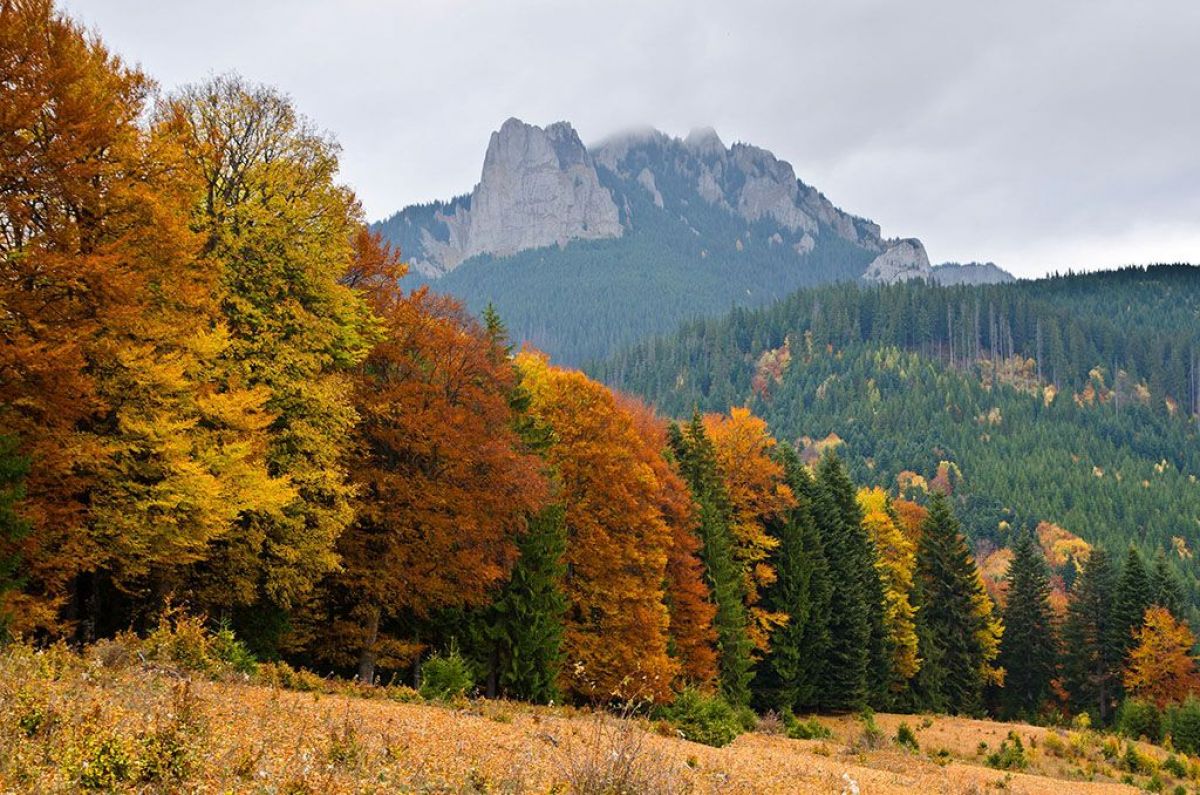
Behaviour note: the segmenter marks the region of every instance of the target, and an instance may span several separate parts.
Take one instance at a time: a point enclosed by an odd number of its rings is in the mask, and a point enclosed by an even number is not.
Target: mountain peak
[[[726,148],[713,127],[697,127],[690,131],[684,141],[685,146],[701,155],[720,153],[724,153]]]

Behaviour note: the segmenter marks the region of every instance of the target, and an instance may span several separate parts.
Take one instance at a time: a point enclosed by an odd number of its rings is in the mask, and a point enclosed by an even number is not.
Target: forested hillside
[[[693,409],[745,404],[768,419],[773,430],[788,441],[827,440],[837,444],[858,479],[892,489],[905,471],[933,480],[943,462],[972,535],[1005,544],[1011,529],[1047,520],[1116,551],[1133,541],[1149,552],[1163,548],[1194,581],[1191,553],[1200,524],[1200,465],[1194,421],[1200,329],[1200,270],[1187,266],[1161,266],[1000,285],[946,288],[914,283],[884,287],[832,286],[799,292],[766,310],[736,310],[723,319],[689,324],[676,334],[633,347],[594,367],[605,381],[649,398],[669,414],[684,415]]]

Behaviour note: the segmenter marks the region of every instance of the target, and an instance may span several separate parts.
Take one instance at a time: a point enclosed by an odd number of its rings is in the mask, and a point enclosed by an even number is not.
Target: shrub
[[[1006,770],[1023,770],[1029,765],[1022,742],[1018,734],[1014,731],[1010,731],[998,750],[987,757],[986,764],[990,767]]]
[[[1176,778],[1186,778],[1188,775],[1188,770],[1186,764],[1175,755],[1171,754],[1162,764],[1162,768]]]
[[[744,731],[744,717],[719,696],[708,696],[690,687],[683,690],[672,703],[659,708],[657,716],[671,724],[685,739],[716,747],[727,745]]]
[[[1193,696],[1189,696],[1183,703],[1173,705],[1168,709],[1166,717],[1166,730],[1170,735],[1175,748],[1187,754],[1195,755],[1200,753],[1200,701]]]
[[[919,751],[919,744],[915,733],[906,722],[902,722],[898,725],[895,741],[898,745],[909,748],[913,751]]]
[[[431,656],[421,667],[421,678],[420,693],[424,698],[447,701],[464,695],[474,687],[474,678],[467,662],[458,651],[457,646],[452,644],[448,654]]]
[[[873,710],[868,707],[863,709],[859,716],[859,720],[862,724],[862,731],[855,745],[862,750],[872,750],[877,749],[885,745],[887,741],[884,733],[875,722]]]
[[[1156,772],[1158,766],[1154,759],[1139,752],[1133,743],[1131,742],[1126,744],[1126,748],[1124,756],[1122,760],[1122,767],[1129,772],[1135,774],[1150,775]]]
[[[1065,758],[1072,755],[1067,744],[1060,735],[1054,732],[1048,732],[1044,739],[1043,744],[1047,753],[1054,757]]]
[[[792,739],[806,740],[829,739],[833,736],[832,731],[820,723],[815,717],[811,716],[802,722],[789,712],[785,712],[783,716],[787,736]]]
[[[1116,718],[1116,727],[1119,733],[1129,738],[1136,739],[1144,738],[1149,741],[1157,743],[1162,740],[1162,715],[1157,706],[1150,702],[1131,698],[1124,701],[1119,708]]]
[[[223,622],[216,633],[212,637],[211,645],[212,655],[226,669],[233,672],[249,675],[253,675],[257,668],[257,660],[242,641],[236,638],[227,622]]]

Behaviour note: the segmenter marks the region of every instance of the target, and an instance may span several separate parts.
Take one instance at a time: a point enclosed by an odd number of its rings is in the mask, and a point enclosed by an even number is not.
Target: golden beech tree
[[[154,122],[156,136],[178,147],[197,186],[191,221],[202,237],[201,255],[217,274],[222,319],[228,334],[212,378],[218,392],[246,389],[263,391],[272,420],[267,431],[266,460],[272,476],[285,480],[295,496],[282,507],[243,511],[217,556],[196,569],[195,588],[209,604],[229,606],[266,603],[286,608],[306,600],[316,582],[337,567],[336,540],[354,516],[344,460],[355,418],[348,373],[365,358],[380,330],[365,299],[343,279],[355,261],[355,244],[364,220],[352,192],[337,183],[338,146],[297,113],[288,99],[275,91],[228,75],[185,89],[159,105]]]
[[[672,530],[672,541],[667,560],[667,603],[670,615],[669,633],[673,648],[681,664],[681,675],[686,682],[708,688],[715,684],[717,674],[716,631],[713,622],[716,612],[699,555],[701,543],[697,535],[698,521],[690,490],[664,456],[658,455],[651,460],[659,488],[659,503],[661,514]],[[631,397],[618,394],[618,403],[632,418],[636,429],[651,449],[665,452],[667,448],[667,425],[649,406]]]
[[[1124,675],[1125,686],[1133,695],[1151,700],[1160,707],[1175,701],[1180,701],[1200,689],[1200,678],[1192,652],[1195,642],[1195,637],[1185,622],[1177,621],[1166,608],[1156,606],[1146,609],[1143,625],[1134,631],[1136,646],[1132,649]]]
[[[660,453],[639,434],[636,421],[607,388],[580,373],[551,367],[542,355],[525,352],[516,359],[530,393],[532,415],[553,430],[553,442],[546,454],[561,483],[568,535],[565,559],[568,569],[566,591],[570,604],[566,618],[564,688],[581,697],[608,700],[638,699],[667,700],[680,666],[669,654],[669,613],[665,603],[668,559],[673,545],[672,529],[663,517],[661,487],[656,469]]]
[[[78,428],[106,410],[89,366],[93,344],[110,322],[137,312],[136,277],[111,256],[110,218],[126,204],[121,172],[138,157],[139,134],[135,123],[150,83],[144,75],[124,65],[78,27],[55,12],[49,0],[0,3],[0,226],[0,307],[0,325],[5,343],[0,349],[0,428],[16,437],[32,463],[22,510],[33,527],[18,549],[27,583],[24,592],[10,594],[16,631],[52,627],[71,579],[95,567],[101,552],[86,532],[87,500],[95,462],[107,452],[96,438]]]
[[[95,592],[103,579],[140,594],[149,588],[161,596],[183,567],[205,557],[242,510],[280,504],[289,491],[267,475],[261,438],[272,417],[262,410],[266,395],[242,388],[213,389],[210,378],[226,341],[211,266],[200,258],[201,240],[188,225],[199,184],[189,179],[179,148],[146,134],[137,124],[149,86],[147,79],[109,55],[100,43],[54,12],[48,1],[28,0],[0,5],[0,53],[6,78],[0,85],[0,245],[4,250],[0,297],[5,344],[0,351],[0,432],[16,435],[33,464],[22,509],[33,529],[18,549],[27,586],[11,606],[16,630],[66,631],[79,619],[97,620]]]
[[[761,652],[769,649],[769,637],[774,628],[787,621],[787,614],[765,610],[759,605],[761,589],[775,581],[775,571],[769,559],[778,542],[767,530],[767,523],[778,518],[795,504],[795,497],[785,482],[783,466],[770,455],[777,441],[768,433],[765,421],[755,416],[746,408],[734,407],[728,415],[710,414],[704,417],[705,429],[716,450],[718,465],[732,505],[734,516],[735,556],[744,571],[746,602],[751,618],[750,635],[756,649]]]
[[[911,679],[919,670],[918,643],[914,618],[915,612],[911,599],[916,558],[916,546],[903,530],[901,521],[884,490],[877,487],[859,490],[857,497],[863,513],[863,524],[873,540],[877,553],[876,566],[884,587],[884,618],[892,648],[894,673],[899,681]]]
[[[387,248],[374,236],[360,235],[356,240],[356,263],[346,281],[364,293],[381,323],[381,339],[352,377],[353,397],[359,419],[345,460],[354,486],[356,519],[338,540],[343,571],[334,576],[325,595],[332,601],[330,623],[319,640],[325,657],[358,663],[360,679],[373,681],[375,665],[407,663],[420,646],[388,632],[388,619],[406,616],[425,618],[440,608],[482,605],[508,574],[517,554],[515,539],[529,515],[543,508],[548,490],[539,459],[526,450],[514,427],[509,397],[516,385],[516,369],[483,328],[452,299],[419,290],[406,295],[395,284],[401,272]]]

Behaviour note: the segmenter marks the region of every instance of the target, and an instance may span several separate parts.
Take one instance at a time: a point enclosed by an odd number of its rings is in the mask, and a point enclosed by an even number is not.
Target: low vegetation
[[[1135,791],[1194,791],[1200,783],[1200,761],[1183,752],[1082,728],[1068,730],[940,716],[903,716],[881,713],[806,718],[769,714],[759,719],[701,691],[686,691],[669,707],[647,713],[635,704],[618,711],[468,699],[450,674],[428,697],[403,685],[371,686],[253,660],[229,630],[207,631],[198,619],[176,615],[143,638],[127,633],[77,652],[61,644],[42,648],[14,642],[0,651],[0,790],[8,792],[266,792],[317,793],[385,792],[458,793],[912,792],[980,793],[995,788],[1031,793]],[[426,683],[456,669],[452,654],[427,671]]]

